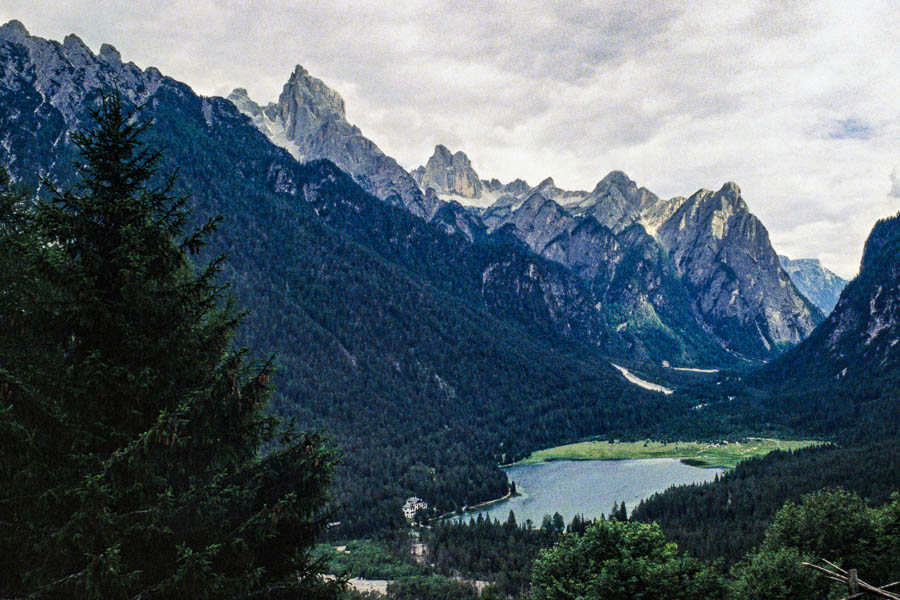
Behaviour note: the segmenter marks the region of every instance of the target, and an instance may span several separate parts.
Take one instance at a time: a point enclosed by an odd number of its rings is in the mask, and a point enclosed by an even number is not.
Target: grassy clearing
[[[719,467],[732,468],[738,463],[749,458],[762,456],[774,450],[793,450],[822,443],[817,441],[780,440],[764,438],[749,438],[739,441],[722,441],[717,443],[695,442],[658,442],[654,441],[624,442],[590,441],[559,446],[534,452],[528,458],[516,464],[529,464],[554,460],[610,460],[656,458],[680,458],[689,464],[702,467]]]

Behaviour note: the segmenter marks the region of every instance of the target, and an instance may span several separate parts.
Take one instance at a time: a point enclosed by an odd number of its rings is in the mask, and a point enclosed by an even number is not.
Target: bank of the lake
[[[634,442],[604,441],[589,441],[563,445],[534,452],[527,458],[516,465],[539,463],[558,460],[610,460],[664,458],[679,458],[693,466],[706,467],[732,468],[738,463],[749,458],[763,456],[775,450],[783,450],[790,451],[809,446],[820,444],[821,442],[809,440],[782,440],[767,438],[748,438],[741,440],[729,441],[725,440],[711,443],[694,441],[682,442],[659,442],[650,440]]]
[[[693,467],[673,458],[654,458],[641,460],[579,461],[556,460],[548,462],[512,465],[504,468],[509,480],[515,482],[518,495],[501,502],[493,503],[478,510],[468,511],[454,519],[476,518],[480,514],[491,519],[506,520],[511,510],[520,524],[530,519],[537,528],[545,515],[561,514],[568,523],[576,514],[589,518],[597,518],[602,514],[609,514],[614,503],[625,502],[631,511],[641,500],[663,491],[671,486],[712,481],[723,469]]]

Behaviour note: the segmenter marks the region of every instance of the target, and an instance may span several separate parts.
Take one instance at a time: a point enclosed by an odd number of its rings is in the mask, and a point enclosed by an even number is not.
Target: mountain
[[[638,520],[659,522],[669,537],[698,556],[736,561],[761,541],[774,513],[787,501],[795,501],[803,494],[830,487],[843,487],[857,492],[872,503],[886,502],[900,485],[900,438],[896,432],[900,415],[900,214],[877,222],[866,243],[859,273],[843,290],[832,312],[804,341],[744,378],[719,380],[707,409],[752,418],[806,435],[822,436],[835,442],[790,453],[774,452],[760,460],[745,461],[714,483],[673,488],[642,502],[631,516]],[[818,269],[818,261],[796,261]],[[729,401],[716,400],[724,395]]]
[[[346,120],[342,97],[298,66],[285,86],[278,102],[261,107],[239,88],[228,97],[274,143],[288,149],[297,160],[327,158],[352,175],[366,190],[427,220],[434,219],[448,232],[459,232],[474,243],[505,226],[537,254],[546,256],[545,249],[564,264],[569,251],[545,248],[553,239],[570,234],[580,219],[592,218],[618,235],[637,223],[654,237],[630,256],[641,257],[647,244],[661,243],[676,268],[642,280],[654,287],[635,290],[641,279],[610,287],[607,282],[590,281],[601,320],[618,332],[630,326],[625,345],[644,349],[633,351],[643,357],[686,363],[711,360],[719,364],[743,358],[767,359],[796,343],[808,333],[822,316],[802,299],[778,266],[769,260],[773,253],[762,225],[749,213],[744,202],[719,204],[717,219],[732,219],[731,207],[756,225],[745,230],[749,238],[731,234],[726,244],[731,263],[725,264],[725,253],[702,251],[703,245],[723,249],[706,220],[695,220],[690,228],[665,227],[686,204],[708,206],[701,195],[664,201],[617,170],[603,178],[591,192],[562,190],[549,177],[531,189],[522,179],[508,184],[480,179],[466,154],[439,144],[426,164],[408,174]],[[614,268],[625,254],[603,256],[593,250],[595,264],[579,271],[597,273]],[[649,351],[655,345],[640,337],[669,339],[666,351]],[[604,240],[586,241],[583,236],[590,228],[580,230],[582,246],[595,243],[602,248],[609,244]],[[598,334],[573,332],[573,337],[598,342]],[[674,290],[678,300],[660,295],[662,289]],[[626,299],[611,295],[611,290],[626,290]],[[687,305],[676,306],[684,297],[690,299]],[[764,270],[757,275],[752,260]],[[749,262],[739,259],[750,252]],[[592,324],[594,333],[604,327]],[[671,255],[677,245],[678,259]],[[766,238],[757,244],[756,235]],[[670,279],[681,278],[681,285]]]
[[[876,223],[866,242],[859,273],[842,291],[834,309],[820,326],[802,343],[762,371],[765,376],[777,375],[790,383],[799,380],[807,382],[816,381],[819,386],[832,386],[864,380],[880,380],[884,378],[896,378],[900,371],[900,214]]]
[[[97,105],[103,91],[117,88],[128,105],[141,105],[140,118],[153,120],[145,141],[162,150],[162,172],[180,172],[174,193],[189,195],[198,223],[217,213],[224,218],[200,261],[224,254],[223,276],[248,314],[237,341],[259,358],[275,351],[278,364],[272,410],[307,427],[324,427],[344,454],[335,494],[342,535],[353,535],[402,524],[401,502],[414,493],[442,511],[505,494],[507,481],[497,466],[560,440],[602,434],[646,434],[665,421],[684,422],[693,417],[689,401],[646,392],[626,382],[605,360],[600,349],[639,359],[639,349],[607,327],[589,284],[564,266],[534,254],[506,228],[478,234],[478,244],[437,220],[430,223],[365,191],[354,178],[326,159],[303,164],[268,138],[228,99],[198,97],[188,86],[151,69],[123,62],[109,45],[96,55],[73,35],[62,44],[31,36],[19,22],[0,26],[0,162],[21,185],[39,188],[43,176],[62,189],[75,180],[71,131],[91,124],[90,108]]]
[[[781,265],[799,291],[822,311],[826,315],[832,311],[836,304],[841,292],[847,284],[847,280],[843,279],[824,267],[818,259],[799,259],[793,260],[786,256],[779,255],[779,261]]]
[[[660,204],[660,199],[646,188],[640,187],[624,173],[620,171],[612,171],[601,180],[590,193],[566,205],[576,216],[592,216],[615,232],[619,232],[635,223],[640,223],[651,233],[655,230],[647,226],[642,219],[645,211]]]
[[[590,282],[608,322],[621,335],[626,330],[636,336],[631,342],[639,346],[659,346],[664,339],[668,355],[678,361],[712,360],[720,364],[743,359],[766,360],[801,341],[824,316],[800,294],[780,265],[763,224],[750,212],[735,183],[726,184],[717,192],[701,190],[690,196],[664,200],[637,184],[621,171],[613,171],[600,180],[591,192],[562,190],[549,177],[533,188],[520,180],[505,186],[498,181],[482,181],[482,195],[476,199],[459,193],[453,198],[479,216],[489,232],[505,226],[536,253],[563,264]],[[451,165],[441,173],[456,172],[463,166],[452,167],[454,158],[445,147],[439,146],[428,165]],[[467,158],[464,163],[467,181],[478,180]],[[451,192],[444,179],[436,184],[445,194]]]
[[[482,196],[483,186],[477,175],[472,168],[470,160],[463,152],[451,153],[444,145],[437,145],[432,157],[427,161],[426,165],[415,170],[412,174],[418,185],[423,189],[434,188],[440,195],[459,196],[468,199],[477,199]]]
[[[311,76],[303,67],[297,65],[284,87],[277,102],[262,107],[251,99],[244,88],[235,89],[228,97],[273,143],[286,149],[300,162],[323,158],[328,159],[353,176],[363,188],[389,203],[403,206],[412,213],[424,218],[430,218],[438,208],[438,203],[424,195],[410,175],[390,157],[386,155],[356,127],[346,120],[344,101],[338,93],[330,89],[320,80]]]
[[[802,341],[822,318],[821,312],[799,294],[787,275],[781,268],[764,226],[748,209],[736,184],[727,182],[718,192],[701,190],[692,195],[658,228],[657,237],[670,256],[689,287],[697,309],[718,337],[726,341],[732,350],[752,356],[761,356],[760,347],[771,355]]]

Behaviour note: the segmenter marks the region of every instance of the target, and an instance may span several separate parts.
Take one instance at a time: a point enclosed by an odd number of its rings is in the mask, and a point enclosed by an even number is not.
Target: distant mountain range
[[[717,192],[700,190],[688,198],[661,199],[617,170],[606,175],[590,192],[562,190],[549,177],[533,188],[520,179],[505,185],[496,180],[480,180],[465,154],[439,145],[428,162],[411,173],[421,187],[447,202],[458,202],[480,217],[489,232],[507,227],[536,253],[561,263],[591,282],[612,314],[624,316],[611,324],[620,330],[631,328],[657,340],[665,337],[689,347],[687,340],[705,334],[725,349],[748,358],[767,358],[802,340],[822,318],[822,311],[802,296],[780,264],[762,224],[750,213],[736,185],[728,182]]]
[[[834,308],[842,291],[848,282],[824,267],[818,259],[801,259],[793,260],[786,256],[779,255],[779,260],[782,267],[789,275],[799,291],[810,300],[827,316]]]
[[[750,213],[735,184],[727,184],[715,193],[702,190],[688,198],[663,200],[617,171],[603,178],[591,192],[561,190],[550,177],[533,188],[521,179],[508,184],[479,178],[466,154],[438,145],[426,164],[407,174],[393,162],[385,169],[383,153],[345,120],[343,102],[338,95],[298,66],[287,82],[278,102],[261,109],[238,88],[229,97],[271,140],[301,158],[326,157],[353,175],[362,185],[388,202],[397,197],[396,189],[406,190],[402,204],[416,214],[430,219],[479,243],[487,233],[502,231],[523,241],[533,252],[566,266],[589,285],[593,303],[611,337],[618,337],[639,356],[688,364],[767,359],[803,339],[822,318],[822,311],[805,299],[782,268],[761,223]],[[408,190],[413,183],[421,193],[421,198]],[[381,184],[372,185],[376,171]]]

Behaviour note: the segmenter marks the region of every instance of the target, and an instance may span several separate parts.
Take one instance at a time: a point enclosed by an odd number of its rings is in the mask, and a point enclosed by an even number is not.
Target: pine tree
[[[34,598],[232,598],[333,597],[337,586],[322,582],[309,550],[328,519],[324,509],[335,456],[316,434],[297,434],[265,414],[272,360],[257,365],[231,343],[241,317],[218,281],[220,258],[198,269],[189,258],[201,251],[216,222],[191,229],[187,198],[173,196],[174,177],[156,172],[161,153],[143,146],[139,138],[147,127],[113,92],[93,114],[97,127],[72,136],[83,157],[78,185],[30,205],[0,180],[0,380],[0,553],[4,561],[0,582],[4,594]]]

